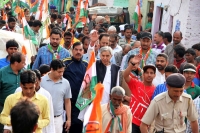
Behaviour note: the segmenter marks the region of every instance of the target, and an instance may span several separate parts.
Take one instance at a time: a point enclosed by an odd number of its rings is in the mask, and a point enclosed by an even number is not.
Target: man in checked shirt
[[[197,98],[193,100],[193,102],[197,110],[198,114],[198,116],[199,116],[200,116],[200,101],[200,96],[197,97]],[[187,128],[185,133],[192,133],[192,130],[190,122],[188,120],[187,124]],[[198,122],[200,122],[200,118],[198,117]],[[199,133],[200,131],[200,123],[199,124]]]

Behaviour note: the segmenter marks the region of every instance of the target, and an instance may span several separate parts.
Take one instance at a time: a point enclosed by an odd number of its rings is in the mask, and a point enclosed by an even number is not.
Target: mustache
[[[71,42],[70,41],[66,41],[65,43],[70,44]]]

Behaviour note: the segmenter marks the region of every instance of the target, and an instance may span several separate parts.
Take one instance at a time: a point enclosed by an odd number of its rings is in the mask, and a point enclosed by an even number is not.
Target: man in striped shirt
[[[155,33],[154,38],[155,44],[153,44],[152,49],[154,49],[158,54],[163,53],[164,53],[166,46],[164,43],[163,38],[164,40],[164,33],[161,31],[159,31]]]
[[[165,79],[170,75],[174,73],[179,73],[179,71],[176,66],[172,65],[170,65],[166,67],[165,70]],[[166,83],[162,83],[164,84],[159,84],[156,88],[153,94],[152,98],[153,100],[155,96],[163,92],[167,91]]]

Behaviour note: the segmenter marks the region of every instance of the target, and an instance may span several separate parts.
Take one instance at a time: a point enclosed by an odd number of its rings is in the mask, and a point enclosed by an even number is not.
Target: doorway
[[[153,16],[153,21],[154,19],[152,27],[153,28],[152,31],[152,35],[153,35],[158,31],[161,29],[162,25],[162,20],[163,12],[163,8],[161,6],[157,6],[153,9],[155,10]]]

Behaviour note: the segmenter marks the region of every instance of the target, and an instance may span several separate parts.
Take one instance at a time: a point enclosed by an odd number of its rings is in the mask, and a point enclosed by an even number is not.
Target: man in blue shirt
[[[62,31],[61,30],[57,28],[53,28],[50,34],[50,44],[47,45],[40,48],[38,52],[37,57],[32,67],[32,69],[37,69],[41,66],[39,65],[45,64],[50,65],[51,61],[54,59],[59,59],[61,60],[65,58],[70,57],[70,55],[69,51],[64,48],[61,45],[60,47],[60,42],[62,38],[62,33],[61,33]]]
[[[165,78],[166,80],[168,76],[174,73],[179,73],[179,71],[177,67],[173,65],[170,65],[166,67],[165,70]],[[154,91],[154,93],[152,97],[153,100],[155,96],[163,92],[167,91],[166,83],[162,83],[164,84],[159,84]]]
[[[6,50],[8,54],[5,58],[0,59],[0,68],[1,68],[10,64],[10,58],[13,53],[17,52],[17,51],[19,47],[18,43],[14,40],[10,40],[6,42]]]
[[[143,32],[141,35],[141,39],[140,40],[141,44],[141,48],[137,48],[132,50],[128,52],[125,63],[124,64],[123,69],[126,69],[127,68],[128,60],[131,55],[136,55],[140,54],[142,55],[142,59],[140,63],[140,68],[143,68],[145,65],[154,64],[156,63],[156,59],[157,55],[156,51],[151,48],[152,38],[152,37],[151,33],[147,32]]]

